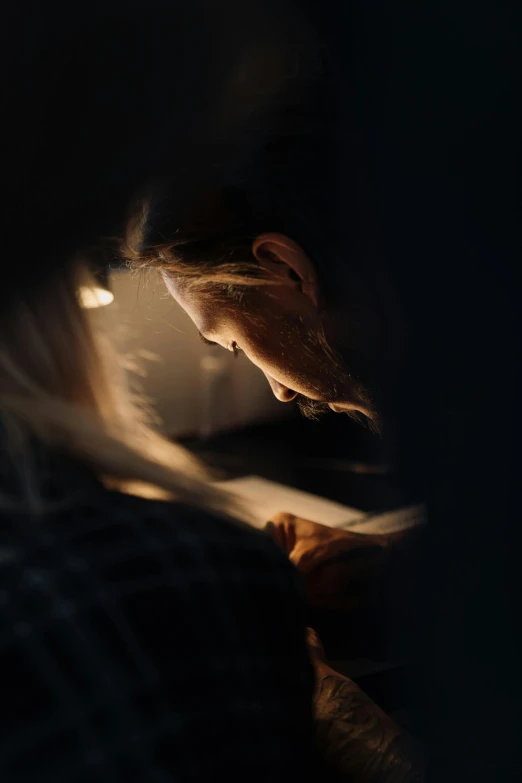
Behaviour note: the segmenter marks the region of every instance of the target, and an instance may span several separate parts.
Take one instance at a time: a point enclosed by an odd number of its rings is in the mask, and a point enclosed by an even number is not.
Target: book
[[[287,512],[302,518],[340,529],[345,529],[360,533],[386,534],[403,530],[421,524],[425,521],[423,506],[415,506],[378,514],[368,513],[355,508],[291,487],[258,476],[252,475],[219,482],[219,486],[235,495],[251,515],[256,527],[263,528],[271,517],[278,512]]]

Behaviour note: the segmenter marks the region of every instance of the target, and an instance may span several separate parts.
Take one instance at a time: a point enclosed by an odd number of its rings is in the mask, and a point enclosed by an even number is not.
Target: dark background
[[[519,269],[521,259],[520,190],[520,4],[447,0],[436,3],[378,1],[374,3],[219,3],[97,3],[86,5],[6,3],[2,28],[2,77],[7,113],[3,151],[4,214],[3,265],[8,274],[23,265],[18,294],[39,283],[80,245],[121,231],[125,200],[151,175],[177,174],[180,202],[198,187],[202,173],[234,156],[240,127],[233,111],[221,125],[214,101],[237,64],[237,56],[265,33],[289,41],[297,13],[311,13],[313,23],[324,25],[336,71],[347,144],[338,168],[339,217],[342,221],[347,178],[353,173],[353,138],[366,184],[364,210],[374,253],[384,260],[408,322],[409,358],[396,404],[400,470],[409,495],[424,497],[428,506],[431,534],[423,556],[412,655],[423,664],[419,675],[410,674],[408,686],[425,704],[433,750],[432,781],[516,781],[521,775],[520,745],[522,710],[520,596],[520,318]]]

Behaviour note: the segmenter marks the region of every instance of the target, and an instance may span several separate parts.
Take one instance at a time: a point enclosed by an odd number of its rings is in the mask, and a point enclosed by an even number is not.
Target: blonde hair
[[[88,311],[82,309],[78,294],[79,288],[93,283],[84,263],[73,263],[44,288],[21,297],[0,322],[0,415],[2,420],[4,457],[15,467],[23,483],[24,495],[21,502],[33,511],[41,511],[43,502],[38,490],[38,477],[33,474],[29,454],[31,440],[35,438],[74,456],[87,465],[108,485],[142,496],[168,498],[223,513],[245,516],[228,495],[212,486],[205,468],[186,450],[163,437],[151,426],[147,413],[131,391],[127,374],[106,332],[95,329]],[[6,493],[0,495],[0,508],[13,505]]]

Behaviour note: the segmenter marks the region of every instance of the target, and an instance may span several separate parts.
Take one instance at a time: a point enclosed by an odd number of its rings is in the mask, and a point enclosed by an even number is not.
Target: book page
[[[332,527],[349,530],[357,533],[388,534],[423,524],[425,520],[423,506],[415,506],[378,514],[369,514],[358,509],[257,476],[248,476],[217,483],[219,486],[235,495],[251,513],[256,527],[263,528],[271,517],[278,512],[287,512],[299,517]]]
[[[278,512],[288,512],[300,517],[324,524],[333,527],[341,527],[345,524],[359,520],[365,516],[364,512],[312,494],[256,476],[248,476],[217,483],[220,487],[236,495],[250,512],[256,521],[256,527],[263,528],[271,517]]]

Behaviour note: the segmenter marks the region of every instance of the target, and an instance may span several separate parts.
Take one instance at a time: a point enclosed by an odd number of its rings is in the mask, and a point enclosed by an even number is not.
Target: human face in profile
[[[193,280],[165,272],[164,277],[168,290],[193,321],[204,341],[244,356],[263,371],[276,398],[282,402],[297,401],[305,414],[314,417],[323,411],[332,410],[366,417],[376,422],[377,417],[365,385],[332,350],[326,338],[324,318],[318,306],[318,291],[312,265],[300,247],[289,238],[279,234],[263,234],[253,244],[253,254],[270,278],[270,284],[250,287],[237,296],[217,296],[210,286],[194,285]]]

